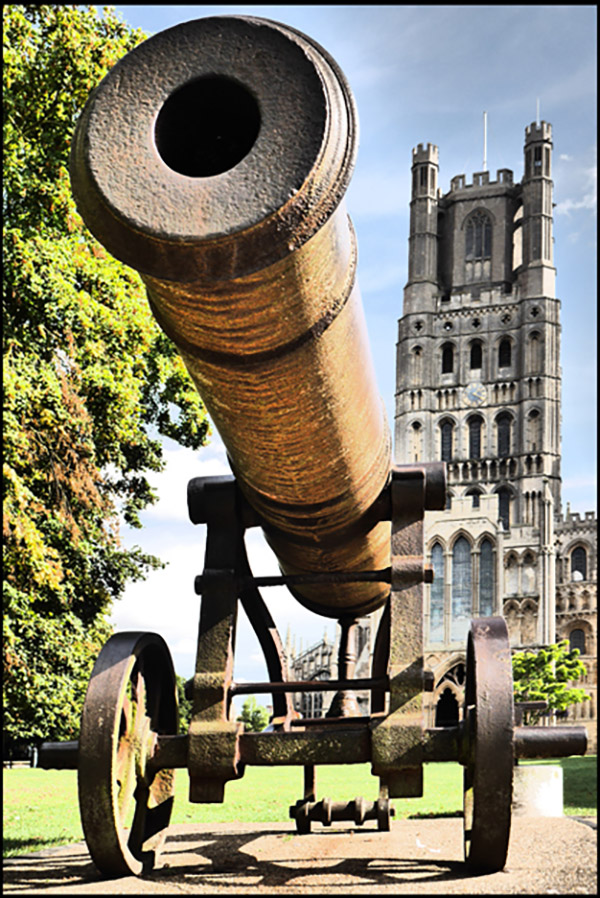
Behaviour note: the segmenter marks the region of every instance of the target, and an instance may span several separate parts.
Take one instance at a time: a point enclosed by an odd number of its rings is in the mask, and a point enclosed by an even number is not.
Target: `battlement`
[[[579,512],[574,512],[570,510],[569,504],[568,502],[566,512],[558,517],[560,524],[576,526],[574,525],[581,525],[594,526],[598,523],[595,511],[588,511],[582,514]]]
[[[413,164],[424,163],[424,162],[433,163],[437,165],[439,160],[439,153],[438,146],[428,143],[424,149],[424,144],[420,144],[412,150],[413,158]]]
[[[466,183],[466,175],[463,174],[455,176],[451,181],[450,192],[455,192],[460,190],[484,187],[496,185],[513,186],[513,173],[511,169],[498,169],[496,176],[496,180],[490,181],[490,172],[478,172],[473,174],[473,179],[472,183]]]
[[[525,132],[525,144],[536,142],[541,140],[550,141],[552,140],[552,125],[542,120],[539,124],[535,122],[526,127]]]

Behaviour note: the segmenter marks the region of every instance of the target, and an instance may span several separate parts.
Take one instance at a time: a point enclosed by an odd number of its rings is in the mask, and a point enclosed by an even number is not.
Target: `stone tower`
[[[469,184],[464,174],[454,177],[446,195],[437,186],[438,147],[420,144],[413,150],[408,277],[398,332],[395,449],[397,463],[445,460],[448,472],[448,497],[446,511],[426,513],[426,555],[435,570],[435,582],[425,589],[426,664],[433,670],[436,685],[430,704],[430,726],[456,717],[464,672],[464,648],[470,617],[502,613],[507,619],[512,645],[520,647],[547,644],[556,640],[556,527],[561,519],[560,440],[560,396],[561,390],[559,301],[555,295],[552,224],[552,127],[543,121],[525,129],[523,180],[515,184],[512,171],[500,168],[493,181],[487,171],[475,173]]]

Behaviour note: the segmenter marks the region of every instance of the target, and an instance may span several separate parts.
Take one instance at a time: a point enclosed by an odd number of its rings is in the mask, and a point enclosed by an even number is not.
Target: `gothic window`
[[[573,629],[569,635],[569,647],[571,651],[578,649],[583,656],[586,652],[586,645],[585,634],[582,629]]]
[[[442,693],[439,698],[436,705],[435,722],[435,727],[449,727],[458,725],[459,721],[459,711],[458,702],[452,690],[448,686]]]
[[[452,343],[447,343],[442,346],[442,364],[441,373],[452,373],[454,365],[454,349]]]
[[[480,508],[480,500],[481,492],[476,489],[472,489],[465,494],[472,498],[472,508]]]
[[[542,449],[541,442],[541,417],[540,413],[536,408],[530,411],[527,420],[528,429],[527,452],[538,452]]]
[[[490,217],[482,211],[478,211],[471,216],[466,226],[465,247],[465,255],[467,261],[471,261],[487,259],[491,258],[492,227]]]
[[[441,442],[441,461],[449,461],[452,459],[453,451],[453,423],[447,420],[442,422],[440,426]]]
[[[430,598],[430,607],[429,638],[430,642],[444,642],[444,556],[443,549],[440,543],[435,543],[432,550],[431,559],[434,575],[434,579],[431,585]]]
[[[480,551],[479,590],[479,614],[482,616],[491,616],[493,613],[494,589],[494,572],[493,549],[491,541],[485,538],[481,544]]]
[[[497,453],[500,458],[505,458],[509,456],[511,451],[511,416],[507,413],[502,413],[496,418],[497,440]]]
[[[511,366],[511,344],[509,339],[505,338],[500,343],[498,353],[498,366],[501,368]]]
[[[451,641],[466,640],[472,609],[472,581],[471,548],[466,538],[461,536],[455,542],[452,554],[452,598]]]
[[[480,369],[482,366],[482,345],[478,340],[471,345],[470,356],[470,369]]]
[[[538,145],[534,149],[534,170],[533,172],[534,176],[541,175],[542,171],[542,147]]]
[[[505,530],[510,530],[510,506],[511,494],[507,487],[502,487],[498,490],[499,504],[499,517],[503,524]]]
[[[587,580],[587,554],[585,548],[579,546],[575,548],[571,554],[571,580]]]
[[[469,432],[469,458],[473,459],[477,459],[481,458],[481,441],[482,419],[478,415],[469,420],[468,424]]]
[[[420,184],[421,188],[427,189],[428,177],[428,170],[424,165],[420,170]]]
[[[528,369],[530,373],[540,373],[541,369],[541,365],[542,345],[540,335],[536,330],[529,335],[527,348],[528,362]]]
[[[420,382],[422,378],[422,346],[414,346],[411,351],[412,361],[412,378],[413,382]]]
[[[422,426],[420,422],[416,421],[411,424],[411,443],[410,454],[413,462],[417,462],[421,461],[422,447]]]

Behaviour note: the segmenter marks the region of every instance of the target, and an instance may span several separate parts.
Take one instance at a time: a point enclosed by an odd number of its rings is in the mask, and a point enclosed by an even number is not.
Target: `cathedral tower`
[[[426,648],[438,680],[438,690],[460,686],[460,660],[471,616],[505,614],[514,646],[545,644],[555,639],[555,519],[560,510],[560,425],[559,302],[556,298],[552,246],[551,126],[543,121],[525,129],[523,182],[516,184],[510,169],[499,169],[494,180],[487,171],[454,177],[446,194],[437,189],[438,147],[420,145],[413,151],[408,276],[398,333],[395,449],[397,462],[447,461],[448,498],[446,511],[426,514],[426,552],[436,574],[434,584],[426,588],[425,611]]]

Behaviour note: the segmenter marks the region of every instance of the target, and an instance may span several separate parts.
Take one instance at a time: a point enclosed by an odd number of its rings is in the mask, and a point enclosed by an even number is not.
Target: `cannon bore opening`
[[[155,143],[159,154],[167,166],[177,173],[196,178],[217,175],[234,168],[250,151],[258,136],[261,120],[257,101],[247,88],[238,82],[224,76],[210,75],[190,81],[177,90],[165,101],[158,115],[155,127]]]

